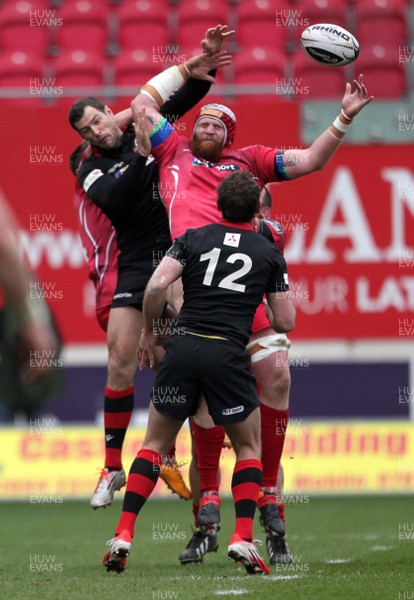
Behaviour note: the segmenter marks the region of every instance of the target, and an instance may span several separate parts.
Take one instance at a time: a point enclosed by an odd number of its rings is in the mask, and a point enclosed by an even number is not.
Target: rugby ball
[[[323,24],[312,24],[302,32],[300,39],[301,44],[306,53],[312,58],[318,62],[330,66],[343,66],[355,61],[359,54],[359,43],[353,35],[342,27],[332,24]]]

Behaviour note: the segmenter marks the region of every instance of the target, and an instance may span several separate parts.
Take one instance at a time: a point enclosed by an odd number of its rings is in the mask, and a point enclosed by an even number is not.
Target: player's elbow
[[[273,325],[273,329],[278,333],[287,333],[293,330],[295,326],[296,312],[294,308],[285,314],[278,314],[275,318]]]
[[[140,109],[144,108],[148,110],[147,111],[152,109],[157,110],[159,109],[157,102],[150,96],[146,93],[140,93],[131,101],[131,109]]]

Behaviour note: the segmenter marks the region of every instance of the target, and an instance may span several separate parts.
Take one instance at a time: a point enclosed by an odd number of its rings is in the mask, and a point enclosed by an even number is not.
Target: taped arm
[[[191,78],[185,82],[183,86],[170,97],[161,108],[161,114],[171,123],[173,123],[189,111],[202,99],[207,95],[211,87],[212,83],[209,81]],[[216,77],[216,70],[213,70],[208,73],[211,77]]]

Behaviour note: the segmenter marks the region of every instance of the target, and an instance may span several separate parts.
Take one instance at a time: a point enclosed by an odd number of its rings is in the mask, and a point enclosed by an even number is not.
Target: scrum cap
[[[200,119],[204,117],[207,117],[215,119],[221,122],[224,126],[225,134],[223,147],[226,148],[230,147],[234,141],[236,125],[236,117],[232,110],[222,104],[212,103],[203,106],[196,118],[194,129],[195,130]]]

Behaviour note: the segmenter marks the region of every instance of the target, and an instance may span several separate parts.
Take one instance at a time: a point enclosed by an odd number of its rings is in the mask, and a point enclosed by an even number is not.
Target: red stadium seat
[[[299,53],[295,56],[294,67],[294,84],[301,92],[299,95],[303,98],[335,98],[339,100],[344,94],[346,81],[343,68],[337,68],[319,64],[315,61],[303,53]]]
[[[57,23],[57,11],[48,7],[45,3],[41,2],[26,0],[17,0],[16,2],[7,4],[1,7],[0,12],[0,47],[5,51],[21,50],[26,52],[35,53],[45,53],[49,43],[49,33],[53,24]]]
[[[117,56],[114,63],[115,75],[115,85],[135,85],[138,93],[138,88],[144,84],[149,79],[161,71],[161,67],[152,61],[152,54],[140,48],[126,51]]]
[[[287,36],[288,25],[291,21],[293,15],[293,11],[290,7],[288,1],[270,0],[247,0],[240,3],[237,11],[238,19],[236,30],[237,41],[243,48],[260,46],[267,47],[284,51],[284,46]]]
[[[233,62],[235,75],[235,83],[240,84],[272,84],[276,93],[277,82],[282,80],[285,76],[285,71],[284,66],[286,61],[285,57],[282,53],[262,47],[250,48],[236,56]]]
[[[349,14],[347,0],[299,0],[295,5],[295,10],[298,11],[298,19],[302,26],[295,28],[295,38],[298,40],[302,31],[308,26],[312,24],[323,23],[332,23],[348,29],[349,27]]]
[[[63,87],[74,86],[78,87],[83,86],[99,86],[103,85],[103,76],[104,68],[102,55],[81,50],[74,50],[56,58],[53,64],[54,74],[56,80],[56,84]]]
[[[104,3],[97,3],[90,0],[77,0],[73,2],[68,2],[63,5],[59,11],[59,16],[62,20],[63,26],[56,29],[54,41],[62,52],[66,51],[83,49],[88,51],[105,53],[108,34],[108,11]]]
[[[384,44],[395,45],[403,44],[407,41],[408,31],[408,15],[406,6],[404,2],[400,0],[361,0],[355,5],[356,27],[356,36],[361,46],[367,44]]]
[[[167,0],[159,0],[156,2],[149,0],[135,0],[132,2],[126,2],[120,7],[118,12],[119,22],[119,28],[118,43],[122,49],[134,49],[138,47],[149,49],[164,46],[169,43],[169,12]]]
[[[355,74],[364,73],[364,79],[370,94],[379,99],[394,98],[394,99],[401,98],[407,92],[407,87],[404,58],[400,52],[398,47],[387,45],[376,44],[371,46],[361,45],[361,52],[355,67]],[[412,56],[408,55],[407,61],[412,59]]]
[[[42,92],[44,92],[46,83],[43,71],[43,57],[21,51],[14,51],[3,54],[0,58],[0,87],[4,92],[6,87],[15,88],[21,88],[21,94],[28,94],[27,98],[12,98],[8,101],[16,105],[23,106],[43,103],[42,96]],[[7,100],[1,100],[2,103]]]
[[[32,80],[43,77],[42,58],[22,51],[15,51],[3,54],[0,58],[0,81],[1,87],[21,87],[28,91]]]
[[[228,12],[226,4],[223,0],[183,0],[178,7],[178,26],[177,41],[180,45],[193,46],[199,46],[204,36],[207,29],[218,24],[228,24]]]

